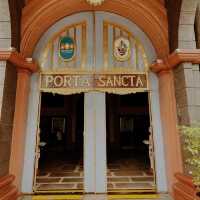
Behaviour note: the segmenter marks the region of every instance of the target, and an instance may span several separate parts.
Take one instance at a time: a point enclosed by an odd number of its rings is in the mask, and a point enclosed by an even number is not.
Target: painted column
[[[173,74],[171,70],[167,71],[161,71],[158,76],[159,76],[159,85],[160,99],[161,115],[163,128],[166,157],[166,165],[168,181],[168,188],[169,192],[172,192],[172,187],[175,182],[175,178],[174,176],[176,172],[183,172],[183,168],[181,150],[180,140],[177,127],[177,120],[176,107],[175,92],[174,85]]]
[[[106,193],[107,187],[107,179],[106,172],[107,168],[106,161],[106,114],[105,97],[105,93],[90,92],[92,93],[86,93],[84,103],[85,101],[84,111],[84,151],[84,185],[86,193]]]
[[[107,144],[106,137],[106,102],[105,93],[95,93],[95,105],[94,109],[95,111],[96,125],[96,129],[95,133],[96,133],[95,139],[96,153],[95,159],[96,169],[96,178],[95,176],[96,184],[96,193],[106,193],[107,191],[107,157],[106,142]]]
[[[93,109],[95,105],[94,100],[94,94],[90,93],[86,93],[85,95],[84,102],[84,188],[86,193],[91,193],[95,191],[95,142],[94,144],[95,138],[95,124],[94,113]]]
[[[27,115],[28,97],[29,91],[30,77],[31,73],[29,70],[25,69],[18,69],[18,74],[16,96],[15,108],[14,119],[12,137],[11,153],[10,160],[10,166],[9,173],[15,175],[16,178],[15,183],[20,190],[21,188],[21,181],[23,168],[24,158],[25,138],[25,134]]]

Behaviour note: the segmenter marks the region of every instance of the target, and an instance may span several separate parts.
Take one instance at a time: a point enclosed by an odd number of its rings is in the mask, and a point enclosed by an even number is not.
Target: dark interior
[[[84,94],[68,95],[59,95],[47,93],[42,93],[41,102],[40,128],[40,152],[39,169],[46,167],[49,163],[53,162],[62,163],[62,161],[66,163],[79,162],[83,160],[83,140],[84,102]]]
[[[122,160],[137,159],[147,170],[150,166],[149,157],[149,151],[148,146],[143,142],[149,140],[149,131],[150,121],[149,114],[148,93],[137,93],[135,94],[123,95],[119,95],[107,94],[106,101],[107,99],[107,150],[108,164]]]
[[[83,141],[84,119],[84,95],[82,94],[64,96],[45,93],[42,93],[41,102],[40,129],[40,154],[39,165],[36,184],[38,191],[53,190],[60,190],[68,188],[83,189]],[[150,189],[154,187],[154,174],[150,171],[149,146],[143,142],[149,140],[149,128],[150,124],[148,98],[148,93],[135,93],[137,94],[123,95],[106,94],[106,106],[107,138],[108,190],[115,189],[132,189],[139,188]]]

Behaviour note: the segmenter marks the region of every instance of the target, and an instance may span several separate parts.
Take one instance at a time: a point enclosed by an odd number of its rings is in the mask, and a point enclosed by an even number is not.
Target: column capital
[[[168,75],[173,71],[170,69],[166,70],[161,70],[158,74],[157,72],[158,76],[158,77],[165,76],[163,75]]]
[[[198,49],[188,50],[190,49],[178,49],[166,57],[162,59],[157,59],[156,62],[151,65],[150,68],[152,71],[159,74],[162,71],[167,71],[172,70],[178,66],[179,64],[188,62],[194,64],[200,64],[200,50]]]
[[[26,74],[30,76],[32,73],[33,72],[28,69],[22,68],[18,67],[20,68],[17,68],[17,73]]]
[[[10,48],[10,50],[0,50],[0,61],[8,61],[12,63],[12,64],[16,66],[17,70],[23,70],[31,72],[29,73],[33,73],[37,71],[38,71],[39,67],[38,66],[32,59],[33,58],[25,58],[21,53],[17,52],[14,48]]]

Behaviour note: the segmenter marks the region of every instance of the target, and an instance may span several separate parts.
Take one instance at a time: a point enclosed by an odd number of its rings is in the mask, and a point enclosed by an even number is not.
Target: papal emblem
[[[65,61],[68,61],[72,60],[75,54],[75,43],[73,39],[74,38],[68,37],[70,36],[65,36],[66,37],[62,37],[60,40],[59,45],[59,53],[60,57]]]
[[[130,57],[131,54],[130,43],[129,39],[124,37],[121,37],[117,38],[114,42],[114,57],[115,57],[117,61],[121,61],[122,62],[127,61]]]

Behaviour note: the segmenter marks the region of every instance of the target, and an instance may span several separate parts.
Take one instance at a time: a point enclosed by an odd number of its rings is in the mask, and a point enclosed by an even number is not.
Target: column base
[[[200,195],[199,197],[198,192],[199,192],[196,187],[193,183],[192,177],[184,175],[185,174],[177,173],[175,176],[177,180],[177,183],[174,184],[173,189],[174,196],[175,200],[200,200]]]

